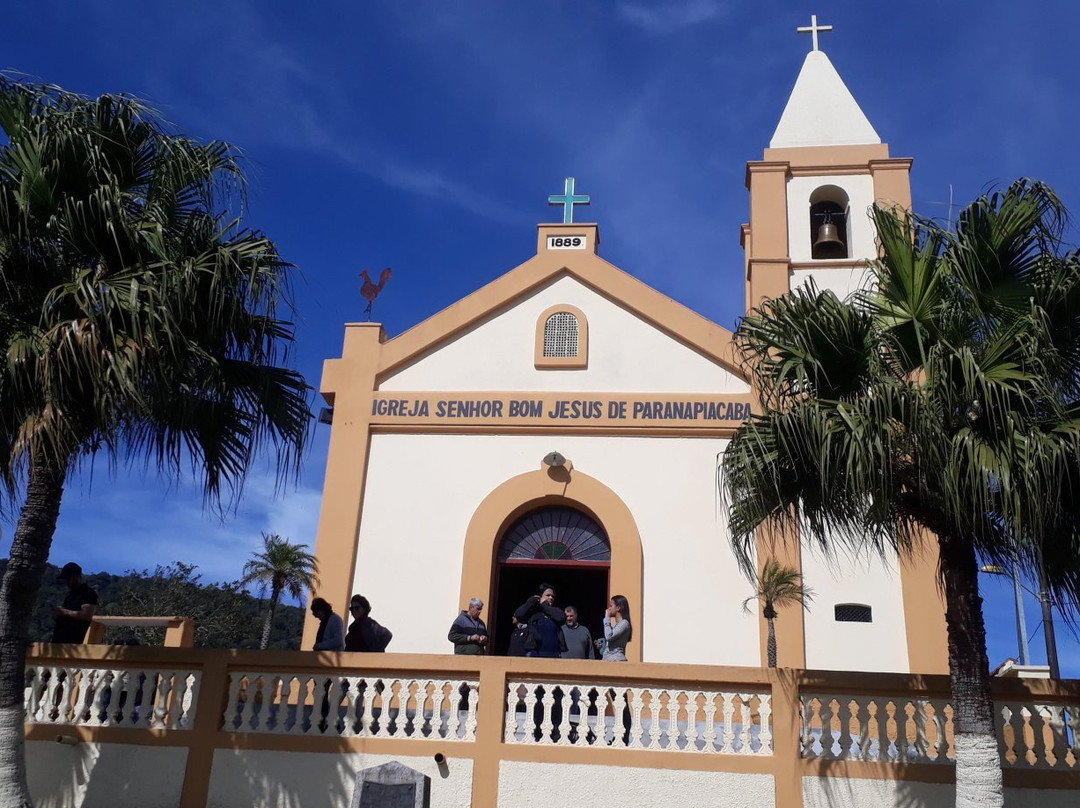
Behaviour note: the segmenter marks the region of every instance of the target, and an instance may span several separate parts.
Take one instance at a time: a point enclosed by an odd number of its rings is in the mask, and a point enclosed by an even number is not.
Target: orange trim
[[[948,674],[947,633],[945,619],[946,607],[938,573],[939,557],[937,543],[932,535],[926,534],[920,544],[900,556],[900,574],[909,670],[916,673]]]
[[[610,594],[622,594],[627,597],[635,614],[643,615],[643,553],[639,533],[631,512],[615,492],[597,480],[568,465],[560,468],[547,467],[512,478],[496,488],[480,503],[467,528],[464,546],[460,598],[463,603],[483,592],[488,593],[487,602],[494,602],[495,555],[499,541],[512,522],[528,510],[545,505],[567,505],[584,511],[604,528],[611,545]],[[643,639],[640,619],[634,625],[634,638],[627,648],[628,660],[641,662]]]
[[[334,406],[334,410],[315,552],[319,565],[320,586],[310,596],[321,595],[348,623],[347,611],[353,585],[370,445],[370,423],[375,375],[385,334],[377,323],[352,323],[346,325],[345,342],[341,358],[325,361],[321,388],[324,396]],[[308,612],[306,616],[301,648],[310,648],[314,642],[319,622]]]
[[[537,319],[534,355],[534,364],[537,369],[586,369],[588,365],[588,321],[584,313],[577,307],[567,304],[561,304],[547,308]],[[576,316],[578,327],[578,342],[576,355],[567,357],[545,356],[544,350],[546,326],[549,318],[557,313],[568,313]]]
[[[569,275],[743,379],[747,378],[735,360],[731,332],[671,299],[590,252],[544,251],[483,287],[381,346],[378,378],[383,379],[401,367],[416,360],[532,292],[564,275]],[[594,227],[572,225],[572,229]]]

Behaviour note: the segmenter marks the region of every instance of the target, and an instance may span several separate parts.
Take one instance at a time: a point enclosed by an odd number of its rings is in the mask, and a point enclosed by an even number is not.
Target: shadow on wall
[[[839,772],[835,777],[830,774],[831,762],[823,762],[823,777],[804,777],[804,808],[861,808],[868,806],[887,808],[938,808],[955,804],[955,787],[953,783],[930,783],[899,779],[847,779]],[[1061,789],[1005,788],[1005,808],[1029,808],[1035,804],[1043,808],[1076,808],[1076,791]],[[895,770],[896,778],[902,778],[907,767],[900,763]]]
[[[116,808],[121,805],[142,808],[174,808],[180,801],[187,750],[180,747],[150,747],[109,744],[80,743],[71,745],[47,741],[29,741],[27,745],[27,772],[30,789],[36,808]]]

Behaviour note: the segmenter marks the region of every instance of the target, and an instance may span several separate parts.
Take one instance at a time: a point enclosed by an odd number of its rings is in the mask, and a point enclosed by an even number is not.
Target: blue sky
[[[992,184],[1030,175],[1051,183],[1074,211],[1080,212],[1080,167],[1076,155],[1080,77],[1074,58],[1080,6],[1063,0],[1028,5],[982,0],[904,3],[683,0],[550,0],[530,3],[488,0],[360,0],[301,4],[253,0],[63,3],[46,1],[7,8],[0,34],[0,65],[84,94],[123,91],[146,99],[194,137],[227,139],[243,147],[252,173],[249,223],[266,231],[300,269],[297,365],[317,386],[323,358],[339,355],[344,322],[363,318],[357,273],[365,267],[396,270],[374,311],[393,336],[531,257],[537,222],[555,220],[545,201],[572,174],[594,203],[579,219],[601,223],[601,255],[677,300],[731,328],[744,308],[739,226],[748,216],[744,162],[761,157],[811,42],[793,31],[814,13],[836,28],[820,42],[893,155],[914,157],[913,196],[917,211],[942,217]],[[198,564],[208,579],[234,579],[264,529],[313,543],[328,434],[316,429],[300,486],[275,500],[272,479],[256,469],[237,513],[224,523],[203,512],[199,495],[183,482],[167,486],[134,473],[110,477],[104,465],[69,486],[53,550],[54,562],[78,559],[90,570],[122,571],[182,559]],[[1010,588],[991,578],[985,587],[993,663],[1015,652]],[[1080,676],[1080,650],[1074,638],[1061,632],[1065,672]]]

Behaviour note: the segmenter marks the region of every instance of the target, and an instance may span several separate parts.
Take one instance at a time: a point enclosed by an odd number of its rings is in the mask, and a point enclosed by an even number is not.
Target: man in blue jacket
[[[525,645],[528,657],[559,658],[567,648],[560,628],[566,621],[565,612],[554,605],[555,593],[550,584],[544,583],[538,589],[538,594],[533,596],[515,612],[514,617],[529,626],[529,635]]]

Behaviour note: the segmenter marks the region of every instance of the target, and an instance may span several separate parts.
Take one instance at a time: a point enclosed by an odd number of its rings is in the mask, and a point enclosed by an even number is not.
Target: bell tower
[[[748,308],[813,280],[820,289],[831,289],[843,299],[861,284],[868,260],[876,254],[873,226],[867,212],[874,202],[910,208],[910,158],[890,158],[888,145],[883,143],[826,55],[818,46],[818,33],[831,30],[831,26],[818,26],[815,16],[811,26],[798,31],[813,34],[813,49],[808,53],[763,159],[747,163],[746,185],[750,193],[750,220],[741,231],[745,254]]]

